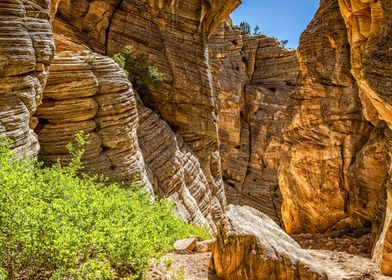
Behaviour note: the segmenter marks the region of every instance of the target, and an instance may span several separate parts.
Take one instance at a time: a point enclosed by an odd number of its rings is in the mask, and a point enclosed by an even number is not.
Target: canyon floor
[[[356,238],[345,236],[341,238],[333,238],[320,235],[313,236],[307,235],[299,235],[293,236],[299,244],[327,270],[329,279],[334,280],[385,280],[392,279],[392,277],[387,277],[382,275],[376,265],[371,261],[368,247],[370,235],[366,234]],[[163,264],[151,270],[147,279],[150,280],[161,280],[165,279],[169,280],[219,280],[210,273],[208,268],[211,257],[211,253],[192,253],[188,254],[174,253],[169,253],[164,258]]]

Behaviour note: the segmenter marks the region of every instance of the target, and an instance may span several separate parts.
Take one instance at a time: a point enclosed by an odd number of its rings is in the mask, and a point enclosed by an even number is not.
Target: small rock
[[[190,239],[186,239],[178,240],[176,241],[173,246],[176,251],[184,251],[191,252],[196,248],[196,244],[197,244],[196,238],[188,238]]]
[[[331,240],[327,242],[326,245],[327,250],[331,250],[335,249],[335,243]]]
[[[215,239],[210,239],[212,240],[206,240],[201,242],[197,242],[196,248],[196,252],[198,253],[202,253],[211,252],[214,250],[215,244]]]
[[[358,253],[357,252],[357,248],[353,245],[352,244],[349,248],[349,252],[352,254]]]

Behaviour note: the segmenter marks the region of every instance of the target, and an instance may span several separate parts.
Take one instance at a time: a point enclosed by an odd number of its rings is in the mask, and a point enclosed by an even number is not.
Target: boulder
[[[264,214],[248,206],[239,206],[229,205],[224,218],[218,227],[217,239],[211,262],[211,267],[215,272],[218,277],[228,280],[235,280],[256,279],[261,280],[266,279],[328,279],[326,272],[317,262],[277,225],[274,221]]]

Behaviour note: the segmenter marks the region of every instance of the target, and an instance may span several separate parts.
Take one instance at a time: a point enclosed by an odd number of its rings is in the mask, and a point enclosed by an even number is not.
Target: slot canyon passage
[[[322,0],[314,17],[302,34],[298,50],[284,48],[276,39],[261,35],[245,35],[231,24],[230,14],[242,1],[235,0],[0,0],[0,134],[13,139],[12,148],[19,157],[38,158],[48,165],[61,161],[65,165],[73,159],[66,147],[80,130],[88,135],[82,162],[82,173],[103,175],[111,181],[127,184],[135,180],[149,192],[174,201],[177,215],[191,223],[207,227],[215,236],[215,245],[204,261],[213,279],[392,279],[392,164],[392,0]],[[160,85],[149,85],[147,89],[135,90],[122,69],[111,57],[128,45],[143,56],[166,77]],[[177,279],[166,274],[152,279]],[[183,279],[208,279],[189,276]]]

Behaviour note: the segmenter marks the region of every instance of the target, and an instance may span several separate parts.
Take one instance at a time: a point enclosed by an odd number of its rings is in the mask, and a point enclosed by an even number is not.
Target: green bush
[[[125,46],[123,52],[115,54],[113,58],[117,63],[124,71],[135,89],[139,92],[145,92],[150,85],[156,86],[160,86],[166,79],[163,73],[160,72],[155,66],[151,64],[143,54],[137,53],[133,50],[132,46]]]
[[[16,160],[6,145],[0,145],[0,260],[1,264],[0,279],[18,279],[137,279],[142,277],[152,259],[158,258],[171,249],[175,240],[192,236],[207,238],[208,234],[205,230],[186,224],[173,215],[173,206],[166,200],[158,200],[152,204],[150,197],[139,188],[123,189],[114,184],[107,186],[87,176],[77,177],[76,172],[80,165],[81,150],[70,149],[76,158],[68,167],[62,167],[58,164],[44,168],[39,164],[27,159]]]

